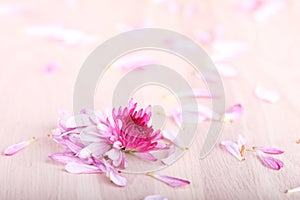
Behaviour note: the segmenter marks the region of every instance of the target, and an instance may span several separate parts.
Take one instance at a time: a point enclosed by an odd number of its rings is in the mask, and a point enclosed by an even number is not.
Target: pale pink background
[[[236,12],[235,8],[236,0],[179,1],[180,9],[173,13],[161,4],[156,4],[149,0],[76,1],[72,2],[43,0],[44,1],[26,0],[15,3],[28,7],[30,11],[23,13],[12,13],[0,14],[1,35],[0,40],[0,89],[1,93],[0,104],[0,127],[1,151],[11,144],[36,136],[38,141],[22,152],[12,157],[0,156],[0,199],[140,199],[151,194],[161,194],[171,199],[300,199],[300,194],[284,194],[285,189],[300,185],[300,146],[295,141],[300,138],[299,115],[300,108],[299,101],[300,92],[298,88],[300,75],[299,67],[300,37],[300,2],[295,0],[286,1],[287,7],[276,15],[269,18],[266,24],[257,23],[248,15]],[[249,47],[232,64],[238,72],[237,79],[224,79],[227,106],[240,102],[245,108],[245,115],[235,123],[225,126],[220,140],[236,138],[238,134],[244,135],[250,144],[272,146],[285,150],[284,154],[277,157],[284,161],[285,167],[280,171],[273,171],[264,167],[253,155],[244,162],[240,162],[223,150],[218,145],[206,159],[199,160],[199,151],[209,124],[202,123],[195,141],[183,158],[160,173],[184,178],[191,181],[191,185],[183,188],[175,189],[143,175],[125,174],[128,179],[128,187],[119,188],[110,183],[103,175],[75,175],[66,173],[61,166],[47,158],[49,154],[62,150],[46,136],[56,125],[59,109],[72,109],[73,87],[81,65],[92,50],[104,41],[121,32],[118,28],[118,24],[138,26],[148,20],[152,22],[152,27],[171,29],[192,37],[197,30],[209,30],[216,25],[224,27],[225,31],[224,39],[244,41]],[[87,45],[70,47],[56,42],[28,36],[23,33],[23,29],[31,25],[63,24],[67,27],[98,35],[100,40]],[[97,93],[95,99],[97,108],[104,108],[109,105],[114,86],[122,75],[123,71],[115,71],[113,84],[108,77]],[[165,105],[169,109],[176,106],[174,101],[163,98],[163,92],[159,92],[154,88],[148,88],[134,96],[143,105],[150,103]],[[253,91],[258,82],[280,92],[281,100],[272,106],[254,98]],[[200,87],[203,83],[193,76],[192,70],[172,57],[165,55],[164,64],[170,63],[194,84]],[[200,10],[192,16],[185,16],[181,9],[190,2],[195,2],[200,6]],[[52,61],[57,61],[61,64],[59,69],[50,74],[44,73],[44,67]],[[0,1],[1,5],[13,1]]]

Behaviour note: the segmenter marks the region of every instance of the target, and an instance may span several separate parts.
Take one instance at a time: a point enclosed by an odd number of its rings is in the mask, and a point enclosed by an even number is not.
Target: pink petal
[[[300,192],[300,187],[296,187],[296,188],[286,190],[285,192],[288,193]]]
[[[32,139],[18,143],[10,146],[5,149],[4,154],[7,156],[11,156],[22,150],[31,144],[37,139],[33,138]]]
[[[275,102],[279,101],[279,97],[280,99],[278,92],[264,88],[260,87],[256,87],[255,92],[256,97],[266,102],[271,103],[277,103]]]
[[[216,63],[216,67],[220,75],[225,78],[233,78],[237,76],[237,71],[233,68],[227,64],[221,63]]]
[[[235,121],[240,118],[243,113],[243,108],[241,104],[237,104],[233,106],[228,109],[225,113],[223,117],[223,121],[226,122],[231,122]]]
[[[154,162],[157,161],[157,158],[152,155],[152,154],[147,152],[143,153],[140,153],[136,152],[138,153],[134,153],[132,154],[142,159]]]
[[[65,170],[70,173],[79,174],[86,174],[97,173],[101,173],[104,172],[97,167],[92,165],[89,165],[75,162],[71,162],[65,165]]]
[[[150,173],[147,173],[147,175],[159,180],[165,183],[170,186],[175,188],[184,186],[190,184],[190,182],[186,180],[178,178],[162,175]]]
[[[76,144],[68,139],[64,139],[58,143],[60,143],[60,144],[65,146],[71,151],[74,153],[79,153],[77,152],[81,151],[82,147]]]
[[[253,147],[253,148],[261,151],[267,154],[281,154],[285,152],[282,150],[277,149],[273,148],[265,147]]]
[[[45,65],[44,72],[47,73],[51,73],[59,69],[59,63],[57,62],[51,62],[53,63],[49,63],[46,67]]]
[[[109,178],[112,182],[118,186],[122,187],[126,186],[127,182],[127,179],[119,174],[119,173],[114,171],[110,171],[109,174]]]
[[[271,169],[276,170],[280,170],[283,166],[284,165],[282,161],[269,156],[263,152],[259,150],[255,151],[257,152],[258,156],[262,163],[262,164]]]
[[[224,146],[226,150],[239,160],[241,161],[245,159],[244,158],[241,154],[241,150],[238,144],[237,144],[232,141],[222,141],[221,144],[222,145]]]
[[[83,162],[72,153],[66,152],[58,152],[60,153],[55,153],[49,156],[49,158],[50,158],[55,161],[65,164],[72,162]]]
[[[169,200],[167,198],[161,195],[157,194],[155,195],[150,195],[145,197],[144,200]]]
[[[113,165],[114,167],[125,168],[126,166],[126,157],[125,153],[120,150],[112,148],[112,149],[107,152],[106,152],[105,156],[106,155],[113,161]]]

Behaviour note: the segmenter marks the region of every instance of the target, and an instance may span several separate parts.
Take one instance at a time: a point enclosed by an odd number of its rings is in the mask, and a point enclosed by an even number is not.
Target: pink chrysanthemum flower
[[[52,136],[53,140],[65,147],[65,151],[53,154],[49,157],[56,161],[66,164],[65,169],[71,173],[106,173],[109,179],[117,185],[121,186],[125,186],[126,182],[125,178],[121,176],[116,168],[121,169],[126,168],[126,153],[130,153],[146,160],[154,161],[158,160],[150,152],[169,148],[169,144],[160,141],[163,137],[159,129],[156,132],[150,124],[151,112],[150,113],[151,105],[144,109],[137,110],[137,104],[131,99],[128,105],[123,109],[120,107],[117,111],[113,109],[105,114],[98,112],[92,112],[88,110],[82,110],[80,114],[73,116],[65,111],[61,113],[62,116],[58,123],[59,128],[52,132]]]
[[[102,143],[103,147],[111,148],[104,154],[112,161],[112,165],[115,167],[122,168],[122,169],[126,168],[126,162],[127,162],[125,153],[130,153],[137,156],[151,161],[156,161],[157,159],[149,152],[168,148],[168,144],[157,141],[163,138],[162,137],[160,130],[155,131],[149,124],[151,117],[151,111],[150,113],[151,106],[148,106],[145,110],[141,109],[137,112],[137,103],[134,103],[132,99],[129,102],[128,106],[123,109],[121,107],[116,111],[114,108],[105,121],[100,122],[97,126],[99,132],[97,141],[94,140],[95,143]],[[93,132],[85,132],[81,136],[87,137],[91,137],[96,134]],[[97,150],[91,153],[98,155],[102,153],[101,149],[94,149]]]

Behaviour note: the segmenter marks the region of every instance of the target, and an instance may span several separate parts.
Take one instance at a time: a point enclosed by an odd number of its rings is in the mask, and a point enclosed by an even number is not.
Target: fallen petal
[[[237,104],[233,106],[228,109],[225,113],[222,120],[225,122],[232,122],[240,118],[243,112],[243,108],[241,104]]]
[[[33,138],[32,139],[18,143],[10,146],[5,149],[4,154],[7,156],[11,156],[15,154],[28,146],[34,142],[37,139]]]
[[[147,175],[163,182],[170,186],[175,188],[184,186],[190,184],[190,182],[186,180],[178,178],[162,175],[150,173],[147,173]]]
[[[167,198],[161,195],[157,194],[155,195],[150,195],[145,197],[144,200],[169,200]]]
[[[279,101],[279,97],[280,99],[278,92],[264,88],[260,87],[256,87],[255,92],[256,97],[266,102],[271,103],[277,103],[275,102]]]
[[[241,150],[239,145],[238,144],[228,140],[229,141],[222,141],[221,144],[222,145],[224,146],[226,150],[239,160],[241,161],[245,159],[243,155],[241,154]]]
[[[274,148],[266,147],[253,147],[253,149],[256,149],[261,151],[267,154],[280,154],[285,153],[283,152],[285,151]]]
[[[288,193],[300,192],[300,187],[296,187],[296,188],[286,190],[285,192]]]
[[[51,73],[59,69],[59,63],[57,62],[53,62],[49,63],[49,64],[45,66],[44,71],[46,73]]]
[[[283,166],[284,165],[282,161],[269,156],[263,152],[259,150],[256,150],[257,153],[260,160],[261,160],[262,164],[271,169],[276,170],[280,170]]]
[[[78,163],[74,162],[71,162],[65,165],[65,170],[70,173],[79,174],[88,174],[97,173],[101,173],[104,172],[97,167],[92,165]]]
[[[109,174],[109,178],[112,182],[118,186],[119,186],[123,187],[126,186],[127,182],[127,179],[119,174],[119,173],[112,171],[110,171]]]

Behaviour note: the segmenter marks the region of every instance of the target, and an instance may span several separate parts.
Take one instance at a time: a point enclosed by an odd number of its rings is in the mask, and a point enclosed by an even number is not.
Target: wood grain
[[[149,0],[107,1],[90,2],[81,0],[73,7],[69,8],[61,1],[43,1],[27,0],[19,2],[22,5],[31,7],[38,10],[30,15],[0,14],[1,33],[0,42],[1,63],[0,68],[0,89],[1,93],[0,104],[0,149],[4,150],[9,145],[36,136],[38,141],[20,153],[12,157],[0,156],[0,199],[59,199],[63,200],[86,199],[142,199],[149,194],[161,194],[172,199],[300,199],[300,194],[284,194],[285,189],[300,185],[300,145],[295,143],[300,137],[299,118],[300,114],[299,95],[300,63],[299,59],[300,45],[300,3],[295,0],[287,1],[287,7],[277,15],[271,17],[266,24],[256,23],[250,16],[236,12],[234,8],[236,1],[231,0],[225,1],[194,1],[200,5],[201,13],[191,17],[168,12],[166,8]],[[120,23],[137,25],[148,19],[152,20],[154,27],[171,29],[193,37],[196,30],[208,30],[217,25],[223,26],[225,30],[224,39],[244,41],[249,47],[231,64],[238,70],[238,77],[234,79],[223,79],[227,106],[240,102],[245,108],[245,115],[235,123],[226,125],[219,140],[234,139],[240,134],[244,135],[250,144],[270,146],[286,150],[283,155],[278,156],[285,164],[284,168],[277,172],[264,167],[255,156],[251,156],[244,162],[239,162],[217,145],[207,158],[199,160],[200,151],[209,123],[200,124],[198,134],[190,148],[178,162],[159,173],[184,178],[191,181],[191,186],[175,189],[144,175],[125,174],[128,179],[128,186],[124,188],[116,187],[107,180],[104,175],[75,175],[66,173],[62,166],[51,161],[47,156],[62,149],[47,137],[50,130],[56,127],[57,111],[61,109],[72,110],[72,93],[77,74],[82,64],[91,51],[103,41],[120,32],[116,26]],[[47,41],[22,34],[22,28],[33,25],[54,24],[63,23],[68,27],[82,30],[89,33],[100,34],[100,43],[77,47],[67,47],[59,43]],[[258,82],[279,92],[282,100],[272,105],[260,101],[254,97],[253,91]],[[122,76],[122,72],[116,72],[113,85],[103,83],[104,93],[98,92],[95,99],[99,108],[103,108],[108,105],[115,82]],[[153,101],[169,103],[153,90],[149,92],[141,91],[137,98],[143,104]],[[182,70],[184,77],[190,78],[191,84],[200,85],[199,80],[192,76],[192,70],[183,64],[177,66],[173,59],[166,57],[166,63],[173,63],[174,68]],[[43,66],[54,60],[58,60],[62,67],[52,74],[43,74]],[[193,1],[180,1],[181,6]],[[2,4],[11,1],[1,1]]]

